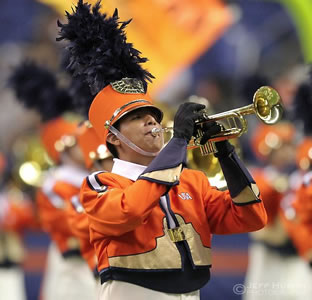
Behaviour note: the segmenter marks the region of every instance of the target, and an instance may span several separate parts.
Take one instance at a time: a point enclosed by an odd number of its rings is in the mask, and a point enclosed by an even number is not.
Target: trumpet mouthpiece
[[[158,136],[156,135],[163,131],[163,130],[158,128],[154,128],[151,130],[151,134],[154,136]]]
[[[173,127],[168,127],[158,128],[154,127],[151,131],[151,133],[153,136],[157,136],[157,134],[166,132],[171,132],[173,131]]]

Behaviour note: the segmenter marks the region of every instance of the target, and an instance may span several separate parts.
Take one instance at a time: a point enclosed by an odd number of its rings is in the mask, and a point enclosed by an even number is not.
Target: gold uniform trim
[[[308,250],[304,255],[304,256],[306,259],[307,260],[310,262],[312,261],[312,249]]]
[[[236,203],[247,203],[251,201],[257,200],[259,199],[258,197],[260,193],[259,190],[258,186],[256,184],[252,184],[251,187],[247,186],[234,198],[233,197],[233,202]]]
[[[66,242],[67,244],[67,248],[68,246],[69,250],[79,249],[80,248],[80,244],[79,240],[75,237],[69,237]]]
[[[109,265],[112,267],[116,267],[134,269],[181,269],[182,265],[180,254],[176,245],[172,240],[169,233],[171,229],[168,229],[166,218],[163,218],[164,236],[156,238],[156,248],[148,252],[139,254],[125,256],[109,257]],[[191,223],[185,224],[184,220],[180,215],[176,215],[181,228],[179,232],[183,231],[183,235],[189,246],[194,264],[198,266],[206,266],[211,265],[211,249],[203,246],[199,234],[196,232]]]
[[[182,164],[181,164],[175,168],[163,170],[150,172],[151,173],[146,173],[143,175],[145,178],[149,178],[155,180],[161,181],[164,182],[173,183],[179,180],[182,169]]]
[[[117,267],[135,269],[180,269],[182,265],[180,254],[176,246],[170,239],[169,235],[166,233],[165,235],[156,239],[156,248],[151,251],[145,253],[133,255],[126,256],[112,257],[109,258],[109,265],[113,267]]]
[[[200,236],[196,231],[191,223],[186,224],[182,216],[175,214],[176,217],[179,223],[182,230],[183,230],[185,239],[187,242],[190,249],[192,258],[195,265],[198,266],[204,266],[211,265],[211,248],[205,247],[202,242]]]
[[[175,227],[177,228],[169,229],[167,231],[168,233],[171,240],[171,241],[175,242],[179,242],[185,240],[185,235],[181,227]]]
[[[0,235],[0,262],[4,262],[7,258],[8,259],[13,262],[17,263],[21,263],[24,259],[25,255],[24,249],[20,238],[19,235],[13,232],[1,232]]]

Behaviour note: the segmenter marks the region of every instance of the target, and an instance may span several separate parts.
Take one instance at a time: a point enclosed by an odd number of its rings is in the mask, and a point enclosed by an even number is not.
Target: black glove
[[[195,129],[199,128],[203,133],[203,135],[200,141],[200,144],[203,145],[214,135],[218,134],[221,130],[222,129],[221,125],[214,121],[210,121],[212,122],[206,122],[196,126],[198,127]]]
[[[200,128],[203,132],[203,135],[200,141],[200,144],[203,145],[214,135],[215,135],[221,132],[223,126],[220,124],[214,121],[210,122],[201,123]],[[218,152],[214,154],[216,155],[215,156],[219,158],[226,157],[232,152],[234,151],[234,146],[230,144],[228,140],[224,140],[226,141],[215,142],[215,145]]]
[[[173,136],[178,138],[182,138],[189,142],[194,133],[195,127],[195,120],[199,118],[200,114],[199,111],[205,108],[205,105],[189,102],[180,105],[178,110],[174,118],[174,132]]]
[[[218,152],[214,154],[215,157],[220,158],[228,157],[230,154],[230,153],[234,152],[235,147],[227,140],[224,141],[216,142],[215,145]]]

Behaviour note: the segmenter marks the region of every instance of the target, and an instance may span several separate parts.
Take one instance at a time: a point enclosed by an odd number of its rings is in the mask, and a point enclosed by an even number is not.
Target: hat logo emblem
[[[135,78],[124,78],[120,80],[112,82],[110,84],[114,90],[120,93],[127,94],[137,94],[142,93],[144,94],[145,92],[142,81]]]

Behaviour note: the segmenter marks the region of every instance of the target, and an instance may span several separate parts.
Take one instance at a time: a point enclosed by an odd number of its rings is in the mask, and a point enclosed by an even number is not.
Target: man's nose
[[[151,115],[149,114],[148,113],[145,117],[146,121],[146,124],[149,125],[156,125],[157,123],[156,119]]]

